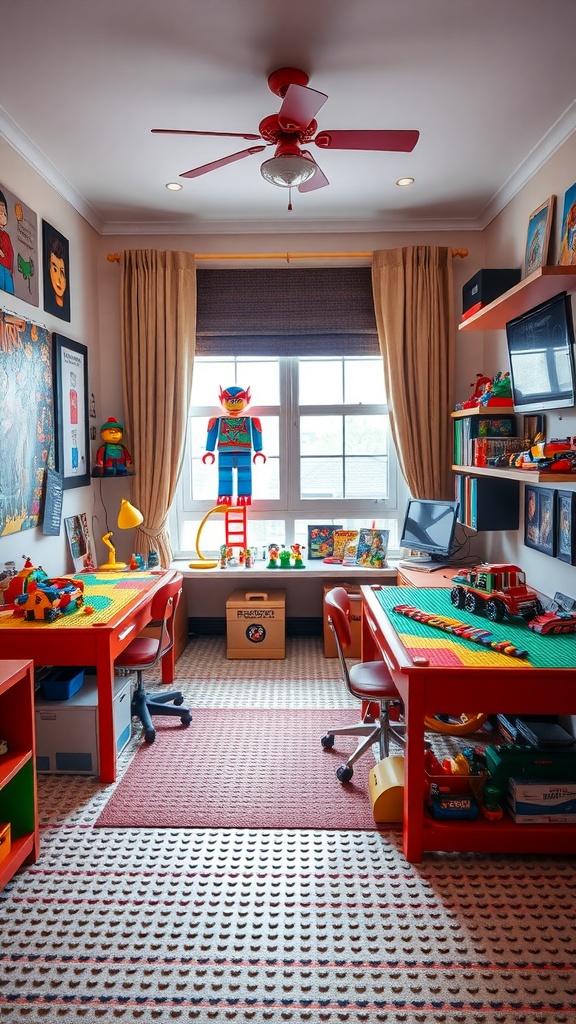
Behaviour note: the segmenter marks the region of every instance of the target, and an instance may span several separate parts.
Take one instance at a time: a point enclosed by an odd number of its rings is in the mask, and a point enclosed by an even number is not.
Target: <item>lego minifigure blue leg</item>
[[[250,455],[246,455],[241,455],[237,457],[237,481],[238,505],[243,506],[251,505],[252,479]]]
[[[227,454],[220,454],[218,460],[218,504],[228,504],[232,504],[233,480],[232,470],[234,462],[234,457]]]

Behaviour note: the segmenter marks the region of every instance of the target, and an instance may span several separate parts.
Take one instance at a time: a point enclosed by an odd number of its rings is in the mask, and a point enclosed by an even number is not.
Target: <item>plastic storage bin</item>
[[[84,679],[84,669],[75,667],[63,667],[56,668],[47,676],[42,681],[41,687],[45,697],[49,700],[56,701],[64,701],[70,699],[82,686]]]
[[[38,697],[35,702],[36,751],[36,768],[39,773],[95,775],[99,773],[97,706],[98,700],[96,677],[86,677],[83,687],[68,700],[59,702]],[[114,723],[117,753],[122,750],[131,737],[131,677],[123,677],[115,681],[113,702],[114,708]]]

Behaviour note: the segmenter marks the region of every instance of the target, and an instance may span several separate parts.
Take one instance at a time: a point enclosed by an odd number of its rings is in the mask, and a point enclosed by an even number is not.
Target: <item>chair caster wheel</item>
[[[150,744],[155,741],[156,734],[154,730],[147,730],[144,734],[145,743]]]
[[[181,721],[182,725],[186,727],[190,725],[192,720],[192,716],[189,712],[184,714],[181,717]]]
[[[335,738],[333,734],[327,734],[321,738],[321,746],[327,749],[331,749],[334,746]]]
[[[337,769],[336,774],[337,778],[341,783],[345,783],[350,782],[353,776],[353,768],[343,765]]]
[[[183,704],[184,699],[183,695],[181,695],[175,699],[174,698],[173,703],[175,706],[179,706]]]

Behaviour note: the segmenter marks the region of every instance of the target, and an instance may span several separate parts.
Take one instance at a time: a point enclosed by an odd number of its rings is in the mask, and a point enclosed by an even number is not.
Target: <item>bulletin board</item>
[[[53,418],[53,400],[50,335],[46,329],[8,312],[0,311],[0,537],[36,527],[40,520],[46,470],[54,467]]]

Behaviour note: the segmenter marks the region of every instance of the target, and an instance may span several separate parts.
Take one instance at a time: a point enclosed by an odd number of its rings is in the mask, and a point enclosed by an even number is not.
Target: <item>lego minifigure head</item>
[[[124,428],[122,423],[118,422],[115,418],[111,417],[100,427],[100,436],[105,443],[117,444],[121,442]]]
[[[234,416],[238,415],[247,408],[250,402],[250,389],[243,389],[239,387],[233,386],[220,390],[219,400],[222,407],[228,414]]]

